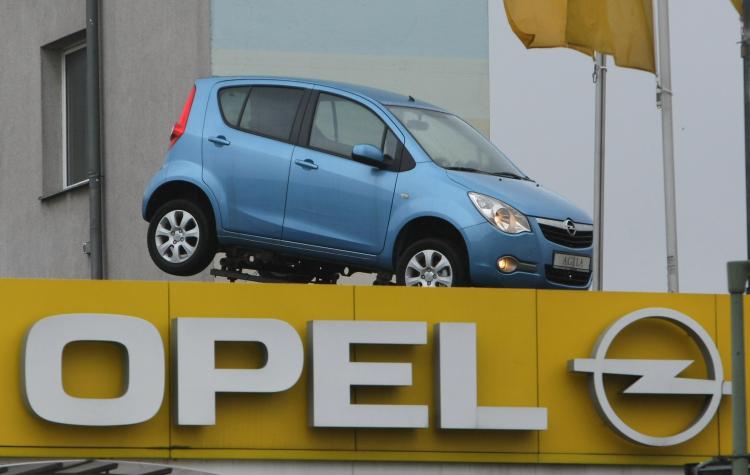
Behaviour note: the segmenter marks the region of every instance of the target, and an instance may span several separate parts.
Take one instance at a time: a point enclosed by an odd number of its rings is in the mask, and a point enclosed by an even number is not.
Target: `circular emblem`
[[[723,394],[731,394],[731,383],[723,381],[724,373],[718,349],[710,336],[699,323],[682,313],[667,308],[647,308],[630,313],[619,319],[600,336],[590,359],[575,359],[570,362],[570,371],[589,373],[594,401],[601,415],[612,429],[627,439],[643,445],[664,447],[680,444],[696,436],[710,423],[717,411]],[[663,437],[651,436],[640,432],[627,425],[616,413],[608,400],[604,386],[604,374],[641,376],[636,382],[624,390],[624,394],[687,395],[706,395],[708,399],[702,412],[688,428],[674,435]],[[628,326],[644,319],[656,319],[674,324],[686,331],[696,343],[704,357],[709,379],[682,378],[678,376],[683,370],[692,364],[692,360],[607,359],[606,354],[614,339]]]
[[[576,227],[574,222],[570,219],[566,219],[563,223],[564,226],[570,236],[575,236],[576,232]]]

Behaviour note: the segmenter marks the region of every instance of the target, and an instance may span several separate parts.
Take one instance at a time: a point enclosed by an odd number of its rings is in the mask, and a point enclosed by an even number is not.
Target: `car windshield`
[[[390,106],[389,109],[408,130],[434,162],[444,168],[451,170],[476,172],[521,179],[529,178],[518,168],[500,151],[477,131],[457,116],[447,113],[431,110],[399,106]]]

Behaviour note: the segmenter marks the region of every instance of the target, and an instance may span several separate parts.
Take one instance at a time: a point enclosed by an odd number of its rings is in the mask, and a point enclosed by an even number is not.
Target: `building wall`
[[[489,136],[489,97],[487,0],[454,1],[450,0],[381,0],[376,2],[341,0],[314,2],[307,0],[212,0],[212,73],[218,75],[267,75],[318,78],[368,85],[411,95],[455,112]]]
[[[44,150],[45,138],[54,141],[59,139],[52,130],[43,130],[42,69],[50,65],[43,62],[44,46],[59,40],[85,28],[85,0],[54,0],[30,2],[25,0],[7,0],[0,3],[0,276],[86,278],[89,274],[88,258],[81,252],[81,242],[88,240],[88,197],[85,189],[79,189],[43,202],[38,199],[43,193],[43,158],[58,157],[59,150]],[[46,73],[55,74],[51,66]]]
[[[146,249],[146,223],[140,216],[142,194],[153,173],[161,166],[168,145],[171,128],[178,117],[195,78],[210,75],[209,42],[209,2],[198,0],[130,0],[102,2],[102,32],[103,138],[105,209],[105,249],[107,277],[113,279],[176,279],[160,271],[153,265]],[[206,279],[209,273],[205,272],[196,278]]]
[[[89,278],[89,258],[82,251],[82,243],[89,239],[88,193],[85,186],[58,194],[62,187],[60,82],[60,49],[70,41],[82,41],[85,28],[85,0],[4,0],[0,5],[0,122],[0,277],[34,277]],[[117,279],[163,279],[167,277],[151,264],[145,245],[146,224],[140,217],[141,196],[147,182],[163,161],[172,124],[178,116],[194,77],[210,75],[209,42],[209,2],[198,0],[131,0],[127,2],[101,2],[101,26],[102,148],[105,202],[105,275]],[[43,195],[54,195],[42,201],[38,198]]]

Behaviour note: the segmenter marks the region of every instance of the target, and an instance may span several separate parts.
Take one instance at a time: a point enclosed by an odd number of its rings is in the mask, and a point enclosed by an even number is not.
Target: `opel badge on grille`
[[[570,219],[566,219],[563,223],[567,231],[570,236],[575,236],[576,232],[576,227],[574,222]]]

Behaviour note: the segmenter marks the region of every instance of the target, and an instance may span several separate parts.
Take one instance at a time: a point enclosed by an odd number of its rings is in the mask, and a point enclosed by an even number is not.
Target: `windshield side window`
[[[395,160],[397,157],[399,141],[393,133],[389,130],[388,130],[385,137],[382,150],[386,160]]]
[[[371,144],[382,150],[387,129],[385,125],[376,114],[356,102],[336,96],[320,93],[311,129],[309,143],[310,147],[316,149],[338,155],[350,157],[354,146],[360,144]]]

